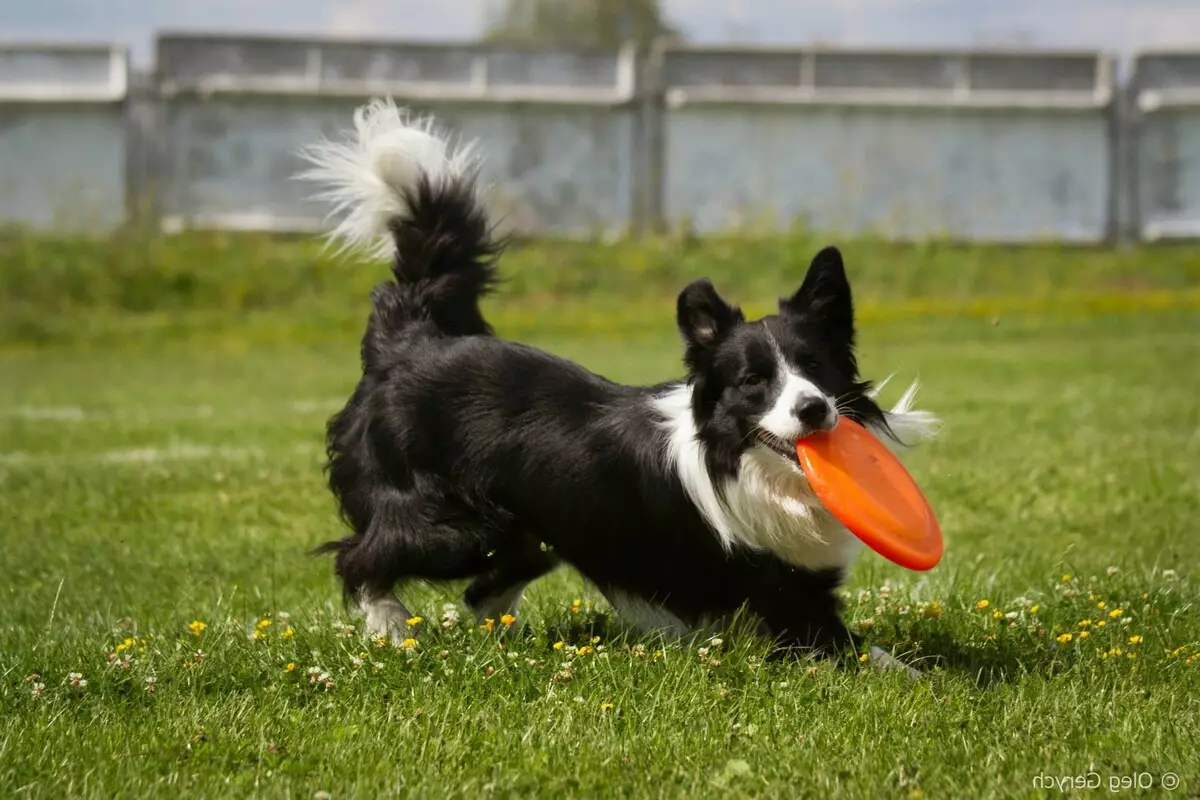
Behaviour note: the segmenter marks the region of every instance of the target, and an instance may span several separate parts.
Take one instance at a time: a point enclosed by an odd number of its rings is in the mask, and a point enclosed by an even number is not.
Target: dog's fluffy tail
[[[427,117],[414,117],[390,100],[375,100],[355,111],[353,128],[341,142],[324,141],[305,148],[300,155],[313,166],[299,176],[323,186],[317,197],[332,203],[331,216],[341,216],[328,235],[344,249],[360,249],[375,257],[391,257],[395,282],[378,287],[373,295],[374,311],[367,336],[392,341],[399,332],[416,327],[433,335],[491,334],[477,303],[495,282],[494,262],[503,245],[492,237],[488,217],[477,193],[477,160],[472,143],[457,146]]]
[[[915,379],[892,408],[884,411],[884,419],[886,426],[896,443],[903,447],[910,447],[920,441],[936,438],[941,429],[941,420],[931,412],[914,408],[914,402],[920,383]],[[869,394],[873,399],[894,376],[889,376],[873,388]]]

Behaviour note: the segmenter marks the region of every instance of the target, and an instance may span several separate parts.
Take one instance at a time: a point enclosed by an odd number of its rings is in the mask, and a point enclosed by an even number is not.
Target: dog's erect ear
[[[836,341],[852,344],[854,335],[854,318],[852,297],[841,254],[836,247],[831,246],[823,249],[813,258],[803,283],[793,296],[780,301],[780,311],[803,316],[819,325],[826,336]]]
[[[836,247],[830,246],[823,249],[813,258],[803,283],[793,296],[780,301],[780,312],[799,315],[817,326],[833,351],[849,361],[842,364],[856,370],[853,357],[855,333],[852,295],[840,251]]]
[[[703,278],[693,282],[683,289],[677,300],[677,322],[686,346],[685,359],[690,366],[695,367],[703,354],[720,343],[733,327],[744,319],[741,311],[721,298],[709,279]]]

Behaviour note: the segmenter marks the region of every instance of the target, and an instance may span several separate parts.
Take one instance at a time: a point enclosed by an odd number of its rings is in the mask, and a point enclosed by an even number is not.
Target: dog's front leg
[[[832,570],[817,571],[791,567],[778,563],[767,563],[757,566],[746,576],[750,608],[765,624],[766,632],[778,642],[779,648],[776,657],[803,653],[825,658],[856,654],[862,647],[862,639],[847,628],[840,616],[840,604],[835,591],[841,576]]]

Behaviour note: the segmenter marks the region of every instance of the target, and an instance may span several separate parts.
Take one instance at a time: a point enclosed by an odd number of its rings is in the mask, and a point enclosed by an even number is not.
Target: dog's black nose
[[[798,420],[807,426],[813,428],[823,427],[829,415],[829,405],[824,399],[815,397],[806,397],[799,400],[793,412]]]

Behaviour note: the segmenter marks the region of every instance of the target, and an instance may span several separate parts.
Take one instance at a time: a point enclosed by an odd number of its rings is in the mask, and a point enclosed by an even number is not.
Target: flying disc
[[[942,533],[930,504],[905,467],[883,442],[858,423],[842,416],[834,430],[810,435],[796,441],[796,451],[801,467],[816,495],[833,515],[854,535],[882,556],[906,568],[919,571],[928,570],[940,561],[943,551]]]

